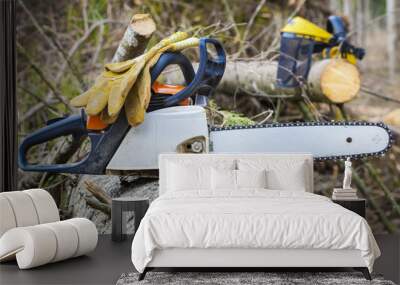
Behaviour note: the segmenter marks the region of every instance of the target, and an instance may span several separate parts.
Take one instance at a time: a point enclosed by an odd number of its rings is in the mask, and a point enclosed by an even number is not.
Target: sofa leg
[[[142,281],[146,276],[146,273],[150,271],[150,268],[146,267],[143,271],[143,272],[139,274],[139,276],[138,281]]]
[[[146,273],[144,270],[144,272],[139,274],[138,281],[142,281],[145,277]]]
[[[366,280],[372,280],[371,276],[367,267],[358,267],[353,269],[356,269],[354,270],[360,271],[362,272]]]

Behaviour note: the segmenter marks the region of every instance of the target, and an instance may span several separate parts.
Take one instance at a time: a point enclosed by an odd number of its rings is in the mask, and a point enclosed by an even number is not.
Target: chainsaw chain
[[[387,147],[381,151],[365,154],[343,155],[324,157],[315,157],[314,159],[318,161],[335,160],[344,160],[348,158],[360,159],[373,156],[383,156],[391,147],[394,142],[394,137],[392,132],[387,125],[381,122],[376,123],[372,122],[362,121],[339,121],[323,122],[314,121],[310,122],[292,122],[280,123],[262,124],[258,124],[246,126],[233,126],[221,127],[209,126],[209,131],[215,132],[216,131],[236,130],[245,129],[265,128],[284,127],[312,126],[375,126],[383,128],[389,135],[389,141]]]

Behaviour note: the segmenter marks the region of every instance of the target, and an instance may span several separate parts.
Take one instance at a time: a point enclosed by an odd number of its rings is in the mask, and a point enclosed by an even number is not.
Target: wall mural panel
[[[367,200],[367,218],[374,232],[398,232],[400,228],[400,162],[399,143],[394,140],[400,131],[399,109],[400,105],[399,82],[391,79],[398,70],[398,59],[385,44],[389,42],[398,47],[399,41],[387,41],[384,1],[375,1],[364,9],[362,21],[340,5],[328,5],[331,1],[290,1],[285,6],[279,1],[128,1],[84,0],[80,1],[20,0],[16,2],[17,18],[17,69],[18,133],[20,141],[25,140],[21,169],[18,181],[18,189],[42,187],[49,191],[56,200],[63,219],[83,215],[94,221],[101,233],[110,233],[111,197],[144,197],[153,200],[158,196],[158,172],[155,168],[158,153],[169,151],[193,152],[224,151],[231,147],[234,151],[308,151],[321,159],[315,161],[314,192],[330,197],[335,188],[342,187],[345,158],[352,157],[352,187],[357,190],[357,195]],[[165,106],[196,104],[189,112],[168,112]],[[134,226],[132,215],[128,217],[128,230],[132,230]],[[392,24],[390,33],[399,33],[400,28]],[[214,38],[220,42],[197,39],[203,37]],[[90,164],[72,164],[90,159]],[[299,131],[280,132],[279,128]],[[363,157],[371,153],[380,157]],[[296,16],[287,26],[287,19]],[[53,166],[40,168],[37,164]],[[206,108],[206,114],[197,110]]]

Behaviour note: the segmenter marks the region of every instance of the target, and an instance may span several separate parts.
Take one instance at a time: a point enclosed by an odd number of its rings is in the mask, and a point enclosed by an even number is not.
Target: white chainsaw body
[[[282,123],[239,127],[208,128],[207,117],[204,108],[199,106],[177,106],[146,113],[144,122],[139,126],[130,129],[107,166],[107,171],[126,171],[158,169],[158,155],[161,153],[182,152],[179,146],[186,145],[186,141],[195,140],[202,138],[203,144],[198,152],[213,152],[218,153],[231,152],[243,152],[247,153],[256,152],[283,153],[311,153],[315,159],[326,160],[326,159],[361,158],[367,156],[383,155],[391,145],[391,134],[385,125],[366,122],[316,122]]]
[[[145,114],[145,119],[143,123],[137,127],[131,127],[114,155],[107,166],[107,171],[119,170],[123,171],[128,170],[139,170],[158,169],[158,155],[161,153],[172,152],[176,152],[178,145],[187,140],[197,136],[203,136],[208,139],[208,130],[206,114],[204,108],[197,106],[178,106],[158,110]]]

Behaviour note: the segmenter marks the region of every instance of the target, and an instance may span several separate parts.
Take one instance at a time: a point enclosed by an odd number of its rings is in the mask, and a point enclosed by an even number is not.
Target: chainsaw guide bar
[[[313,158],[318,161],[335,160],[344,160],[350,158],[358,159],[375,156],[383,156],[390,149],[394,142],[394,137],[392,132],[387,125],[380,122],[377,123],[364,121],[342,121],[322,122],[316,121],[314,122],[292,122],[280,123],[262,124],[258,124],[247,126],[231,126],[221,127],[209,126],[209,131],[218,133],[224,131],[244,130],[255,129],[282,128],[289,127],[289,128],[298,127],[315,127],[319,126],[323,127],[336,126],[370,126],[379,127],[383,129],[387,134],[389,138],[385,148],[379,151],[358,154],[340,155],[336,155],[320,157],[316,156]],[[352,142],[352,138],[348,137],[346,142],[351,143]],[[215,150],[213,141],[211,144],[211,151]]]

